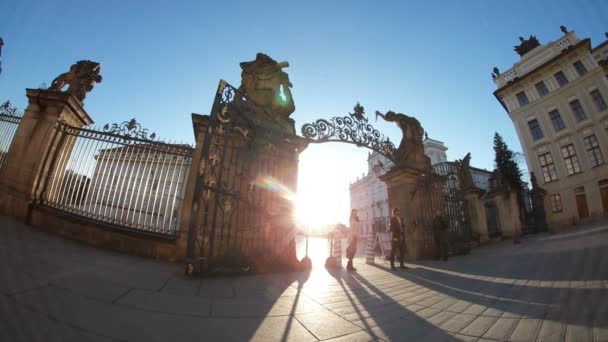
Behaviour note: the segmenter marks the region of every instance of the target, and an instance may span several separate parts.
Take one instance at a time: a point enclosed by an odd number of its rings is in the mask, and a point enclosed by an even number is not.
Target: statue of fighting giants
[[[415,168],[424,171],[430,171],[430,159],[424,153],[423,139],[424,131],[419,121],[413,117],[391,111],[384,114],[377,111],[375,117],[380,117],[389,122],[396,122],[398,126],[402,131],[403,136],[399,146],[394,153],[393,158],[397,166],[405,166]]]
[[[289,66],[288,62],[284,62],[278,63],[267,55],[262,53],[257,53],[255,61],[239,63],[242,69],[241,79],[241,84],[238,90],[256,103],[256,104],[265,108],[271,113],[282,118],[287,119],[296,110],[290,89],[292,85],[287,74],[282,69]]]
[[[100,68],[100,64],[89,60],[81,60],[71,66],[70,71],[62,74],[55,78],[48,90],[52,90],[61,91],[67,84],[69,87],[65,92],[73,94],[78,99],[82,101],[86,98],[86,93],[91,91],[95,83],[101,83],[103,77],[99,74]]]

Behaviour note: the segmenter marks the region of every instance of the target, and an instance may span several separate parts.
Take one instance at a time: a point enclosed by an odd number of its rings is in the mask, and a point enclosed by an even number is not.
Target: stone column
[[[499,215],[501,226],[501,230],[503,238],[506,237],[514,238],[518,239],[521,235],[522,229],[522,223],[520,217],[520,209],[517,198],[518,194],[516,191],[503,191],[497,194],[496,199],[496,203]]]
[[[481,197],[484,191],[477,188],[470,188],[465,191],[464,195],[468,208],[469,215],[471,227],[472,231],[479,235],[479,242],[482,243],[489,240],[487,222],[485,209],[483,201]]]
[[[415,168],[401,167],[395,167],[379,178],[387,184],[389,212],[394,208],[400,208],[402,215],[405,219],[406,227],[406,235],[405,233],[406,246],[409,259],[417,260],[423,257],[424,247],[424,230],[430,228],[423,225],[424,219],[421,208],[425,202],[423,197],[427,194],[419,187],[419,177],[425,174],[420,170]]]
[[[49,90],[27,89],[26,92],[29,102],[0,172],[0,214],[11,216],[26,222],[33,201],[44,185],[46,175],[52,160],[47,160],[47,156],[52,154],[57,147],[61,137],[60,134],[56,134],[55,125],[60,120],[77,127],[89,125],[93,122],[83,107],[82,102],[69,93]]]

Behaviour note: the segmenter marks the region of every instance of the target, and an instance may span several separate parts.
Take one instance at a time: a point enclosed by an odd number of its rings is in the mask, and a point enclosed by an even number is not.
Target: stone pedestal
[[[15,135],[0,172],[0,192],[4,195],[0,196],[0,214],[11,216],[23,221],[27,220],[28,214],[33,200],[44,184],[45,179],[39,179],[41,174],[46,174],[51,162],[45,158],[57,148],[61,135],[55,129],[56,122],[61,120],[71,125],[79,127],[91,124],[92,120],[84,109],[83,104],[72,95],[64,92],[33,89],[27,89],[26,93],[29,100],[29,104]]]
[[[476,188],[470,188],[464,191],[464,195],[468,208],[470,222],[471,226],[471,230],[478,235],[480,244],[489,240],[486,213],[483,201],[481,197],[483,194],[483,190]]]
[[[426,220],[423,216],[423,211],[432,212],[432,208],[421,209],[428,202],[425,197],[429,194],[420,187],[421,182],[421,178],[430,175],[417,168],[401,167],[395,167],[379,178],[387,184],[389,210],[391,211],[395,208],[400,208],[401,213],[405,220],[406,228],[405,237],[408,259],[416,260],[426,256],[425,245],[428,245],[427,237],[431,227],[423,224]]]

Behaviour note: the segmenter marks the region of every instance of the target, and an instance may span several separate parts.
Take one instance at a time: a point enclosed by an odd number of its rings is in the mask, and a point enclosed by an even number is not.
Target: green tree
[[[522,172],[515,160],[515,154],[508,147],[501,136],[496,131],[494,138],[495,163],[495,167],[503,176],[505,181],[512,187],[516,189],[523,189]]]

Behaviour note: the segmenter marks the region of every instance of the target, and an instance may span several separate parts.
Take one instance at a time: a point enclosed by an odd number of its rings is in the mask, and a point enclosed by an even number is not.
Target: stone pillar
[[[479,242],[482,243],[489,240],[487,222],[485,209],[484,204],[482,199],[483,191],[477,188],[471,188],[465,191],[464,195],[468,208],[469,215],[471,227],[472,231],[479,235]]]
[[[41,175],[45,176],[52,162],[45,157],[51,154],[58,146],[61,136],[55,133],[55,124],[61,120],[73,126],[80,127],[91,124],[92,120],[84,109],[82,102],[69,93],[49,90],[27,89],[26,92],[29,102],[0,172],[0,214],[14,217],[20,220],[26,221],[33,201],[43,187],[46,179],[39,179]]]
[[[517,239],[521,238],[522,228],[522,222],[520,217],[521,213],[518,198],[519,195],[517,191],[504,191],[497,193],[495,198],[501,225],[501,230],[503,238],[506,237]]]
[[[425,229],[431,229],[423,225],[424,219],[423,214],[421,209],[425,202],[426,193],[419,187],[419,177],[424,174],[421,170],[413,168],[403,167],[395,167],[379,178],[387,184],[389,211],[390,213],[395,207],[400,208],[402,215],[405,219],[406,227],[406,231],[405,238],[408,258],[415,260],[422,258],[424,253],[425,235]]]

